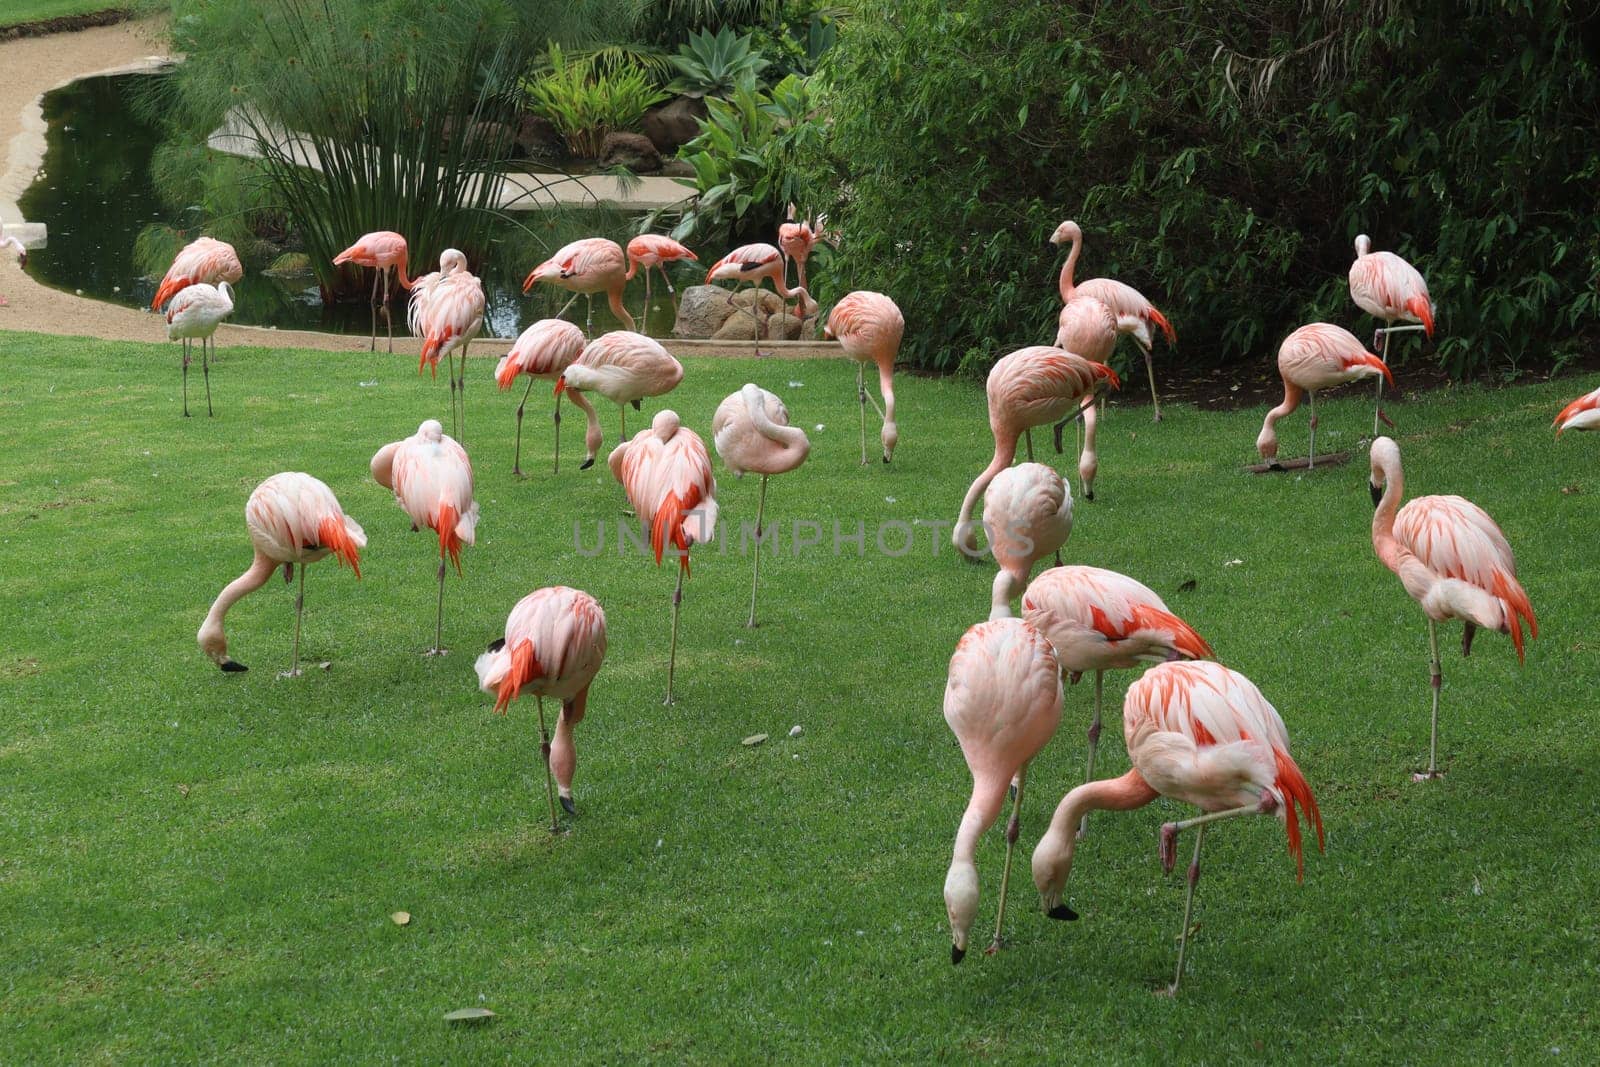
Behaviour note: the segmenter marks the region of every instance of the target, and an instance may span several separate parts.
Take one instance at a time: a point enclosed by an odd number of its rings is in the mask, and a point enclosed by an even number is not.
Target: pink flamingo
[[[587,456],[579,469],[589,469],[604,441],[597,414],[584,393],[596,392],[618,405],[621,425],[621,442],[627,443],[625,405],[631,403],[637,411],[643,398],[663,395],[676,387],[683,378],[683,366],[656,341],[644,335],[628,331],[612,331],[590,342],[577,359],[564,370],[555,385],[556,397],[570,391],[573,403],[584,411],[586,419],[585,441]]]
[[[372,297],[372,337],[370,350],[375,351],[377,309],[380,305],[379,290],[380,278],[382,285],[381,303],[389,330],[389,353],[393,352],[392,318],[389,312],[391,274],[397,274],[397,281],[401,290],[409,291],[413,285],[407,276],[408,247],[405,238],[398,233],[390,231],[377,231],[365,235],[333,259],[334,265],[341,266],[347,263],[375,269]]]
[[[1058,328],[1054,347],[1076,354],[1094,363],[1108,363],[1117,339],[1116,317],[1107,305],[1092,297],[1079,295],[1064,305],[1058,317]],[[1098,404],[1091,404],[1083,409],[1078,469],[1084,497],[1089,501],[1094,501],[1093,483],[1098,469],[1097,435]]]
[[[1151,361],[1153,341],[1152,327],[1159,328],[1170,346],[1176,343],[1175,331],[1163,314],[1137,290],[1127,284],[1108,278],[1096,278],[1080,283],[1074,283],[1073,274],[1082,243],[1082,230],[1073,220],[1061,222],[1050,239],[1053,244],[1071,243],[1070,253],[1059,275],[1058,285],[1061,299],[1065,305],[1078,296],[1094,297],[1103,303],[1116,315],[1118,332],[1132,335],[1142,351],[1150,384],[1154,409],[1154,421],[1160,421],[1161,417]]]
[[[524,687],[536,695],[552,832],[560,831],[550,779],[553,771],[562,808],[570,815],[577,814],[570,791],[576,760],[572,730],[585,716],[589,688],[603,663],[607,644],[605,616],[596,598],[585,592],[560,585],[536,590],[517,602],[507,619],[503,637],[493,642],[474,664],[481,690],[497,694],[495,710],[503,715]],[[560,700],[562,706],[553,740],[548,733],[543,708],[544,697]]]
[[[817,216],[814,224],[810,219],[795,221],[796,209],[792,202],[788,207],[787,219],[778,229],[778,245],[786,261],[791,260],[796,264],[798,287],[807,290],[806,263],[816,244],[823,238],[826,215]]]
[[[447,654],[442,644],[442,617],[447,557],[461,575],[460,554],[462,545],[475,545],[475,531],[479,518],[479,506],[473,497],[473,472],[467,453],[457,441],[443,433],[440,421],[425,419],[413,436],[384,446],[371,458],[370,471],[378,484],[393,491],[396,501],[411,519],[413,532],[424,526],[437,532],[439,542],[438,597],[435,644],[423,654],[431,656]]]
[[[751,607],[746,627],[755,628],[765,498],[769,476],[793,471],[805,461],[809,451],[809,441],[803,430],[790,424],[787,409],[776,395],[753,384],[746,384],[741,390],[728,396],[717,408],[712,421],[713,442],[719,455],[737,477],[749,470],[762,475],[756,524]]]
[[[1167,993],[1176,994],[1181,980],[1204,829],[1210,822],[1256,814],[1275,815],[1285,823],[1289,852],[1297,864],[1297,879],[1303,879],[1302,837],[1295,806],[1316,830],[1319,848],[1323,846],[1323,826],[1313,792],[1289,753],[1289,738],[1281,716],[1247,677],[1214,662],[1175,662],[1156,665],[1130,687],[1124,701],[1123,726],[1133,768],[1120,777],[1084,783],[1065,795],[1032,856],[1032,872],[1046,915],[1065,921],[1078,916],[1061,898],[1073,864],[1077,828],[1090,810],[1132,810],[1163,796],[1199,806],[1206,814],[1160,827],[1160,851],[1164,869],[1170,872],[1175,863],[1178,832],[1197,827],[1194,856],[1190,865],[1176,976]]]
[[[1569,429],[1584,431],[1600,429],[1600,389],[1597,389],[1569,403],[1558,415],[1553,424],[1557,429],[1557,436]]]
[[[1308,469],[1315,469],[1315,432],[1318,422],[1315,410],[1315,392],[1361,379],[1379,377],[1393,382],[1390,370],[1380,358],[1366,350],[1355,336],[1341,327],[1325,323],[1311,323],[1297,329],[1282,342],[1278,355],[1278,367],[1284,386],[1284,400],[1267,413],[1255,446],[1262,459],[1275,467],[1278,447],[1276,422],[1297,409],[1303,395],[1309,394],[1311,412]]]
[[[639,432],[632,441],[623,441],[610,455],[608,463],[615,478],[622,484],[629,501],[639,517],[651,519],[651,543],[659,567],[667,543],[673,544],[680,565],[673,599],[669,669],[664,705],[672,705],[679,612],[684,578],[689,572],[689,546],[711,541],[715,533],[718,513],[711,462],[703,440],[695,432],[681,425],[678,415],[669,409],[657,413],[650,428]]]
[[[991,620],[1011,616],[1011,602],[1027,588],[1034,563],[1053,553],[1058,556],[1072,529],[1072,498],[1069,485],[1052,469],[1042,464],[1028,462],[1001,471],[989,485],[984,499],[983,522],[991,551],[999,568],[992,590]]]
[[[758,313],[762,279],[770,279],[777,293],[784,298],[798,295],[802,320],[814,302],[803,287],[789,289],[784,278],[785,265],[779,250],[772,245],[757,243],[738,247],[711,266],[706,277],[706,284],[720,280],[732,280],[738,283],[752,283],[756,290],[755,299],[747,310],[754,321],[753,335],[755,346],[754,356],[760,357],[759,341],[764,321]],[[729,305],[733,303],[735,291],[729,293]]]
[[[1462,653],[1468,655],[1478,626],[1510,635],[1520,663],[1524,657],[1523,622],[1537,638],[1537,623],[1530,601],[1516,577],[1515,561],[1507,539],[1487,513],[1471,502],[1454,495],[1418,497],[1399,508],[1403,492],[1403,475],[1398,445],[1387,436],[1374,439],[1370,451],[1372,497],[1376,507],[1372,524],[1372,542],[1378,558],[1399,577],[1407,593],[1418,602],[1428,619],[1432,702],[1429,767],[1426,772],[1412,775],[1415,782],[1443,776],[1437,765],[1438,708],[1442,676],[1435,623],[1457,618],[1464,621]]]
[[[679,261],[698,261],[697,255],[681,243],[663,235],[655,234],[642,234],[631,239],[626,248],[628,267],[624,280],[631,281],[639,270],[643,270],[646,292],[646,299],[640,318],[641,332],[648,332],[648,316],[651,304],[651,268],[658,270],[662,276],[670,294],[675,292],[666,269],[666,264]]]
[[[1355,238],[1355,257],[1348,275],[1350,293],[1355,303],[1370,314],[1384,321],[1385,326],[1375,332],[1383,338],[1381,358],[1386,365],[1390,333],[1422,329],[1431,340],[1434,332],[1433,305],[1423,276],[1404,259],[1391,252],[1372,252],[1369,235],[1361,234]],[[1379,420],[1388,421],[1381,411],[1383,380],[1378,380],[1373,435],[1378,434]],[[1397,320],[1418,325],[1395,326]]]
[[[225,282],[235,286],[242,279],[243,268],[235,250],[231,244],[202,236],[180,250],[159,285],[150,306],[152,310],[158,310],[167,301],[188,286],[199,283],[214,284]]]
[[[1000,815],[1009,785],[1016,781],[1013,809],[1006,828],[1006,858],[1002,875],[994,938],[988,952],[999,951],[1013,850],[1018,834],[1028,766],[1053,736],[1062,711],[1062,690],[1058,662],[1045,636],[1021,619],[999,617],[968,628],[950,660],[943,707],[945,720],[956,736],[974,781],[970,798],[961,820],[943,890],[952,936],[952,964],[963,960],[980,899],[975,853],[979,839]]]
[[[516,413],[516,443],[513,474],[520,478],[520,440],[525,405],[535,379],[556,380],[581,355],[586,343],[585,335],[576,325],[560,319],[541,319],[523,331],[507,354],[497,364],[495,375],[498,386],[502,391],[510,389],[517,374],[526,374],[530,379]],[[560,411],[560,397],[558,392],[553,418],[555,425],[555,451],[554,472],[559,473]]]
[[[865,443],[865,410],[870,396],[864,384],[864,368],[867,362],[874,362],[878,368],[883,407],[879,408],[876,399],[871,401],[883,421],[881,433],[882,457],[885,464],[890,462],[898,440],[898,428],[894,415],[893,368],[903,336],[905,325],[902,313],[891,298],[877,292],[858,290],[848,294],[833,307],[824,329],[824,337],[838,340],[845,354],[857,362],[858,376],[857,388],[860,410],[861,464],[868,464]]]
[[[486,304],[482,282],[468,270],[465,255],[456,249],[447,249],[440,256],[440,272],[425,275],[413,282],[408,322],[413,333],[424,337],[419,363],[419,374],[426,365],[436,377],[437,362],[442,357],[448,359],[447,372],[450,380],[453,432],[458,439],[464,440],[465,413],[464,389],[467,352],[471,341],[481,334]],[[454,354],[459,349],[461,359],[459,378],[455,369]],[[457,396],[460,402],[459,420],[457,414]]]
[[[191,340],[201,340],[203,368],[209,417],[213,415],[209,385],[209,365],[207,351],[217,327],[234,309],[230,284],[224,281],[215,286],[199,282],[182,289],[172,301],[165,315],[169,340],[181,340],[183,344],[182,365],[183,397],[183,417],[189,417],[187,406],[187,371],[190,361]]]
[[[1131,577],[1101,567],[1058,566],[1042,573],[1023,593],[1023,617],[1049,639],[1068,678],[1075,685],[1086,671],[1094,671],[1094,714],[1087,733],[1088,749],[1085,781],[1092,781],[1102,720],[1103,675],[1106,670],[1131,669],[1147,663],[1212,657],[1212,648],[1191,626],[1171,612],[1155,592]],[[1087,814],[1078,830],[1080,838],[1086,831]]]
[[[997,474],[1013,463],[1019,438],[1033,427],[1057,423],[1056,441],[1059,452],[1061,430],[1067,419],[1079,417],[1093,402],[1082,400],[1107,385],[1120,388],[1120,381],[1109,367],[1052,347],[1030,346],[1010,353],[998,361],[987,376],[986,389],[990,424],[995,443],[994,457],[968,489],[952,537],[952,544],[970,556],[976,555],[976,539],[971,517],[976,501]],[[1028,440],[1028,460],[1034,459],[1030,433]]]
[[[579,294],[585,295],[588,302],[586,333],[592,332],[592,296],[599,292],[606,292],[610,309],[626,330],[632,331],[636,324],[622,301],[628,272],[624,251],[616,242],[602,238],[586,238],[567,244],[530,272],[523,284],[523,292],[527,293],[535,283],[547,281],[575,294],[553,317],[560,318]]]
[[[277,567],[282,565],[285,583],[292,579],[295,563],[301,564],[299,587],[295,602],[296,617],[291,669],[282,677],[299,677],[298,652],[304,603],[305,566],[333,553],[340,564],[349,566],[359,580],[359,550],[368,543],[361,525],[344,513],[328,485],[305,473],[287,472],[269,477],[252,492],[245,507],[246,523],[254,549],[252,566],[220,592],[196,635],[200,649],[225,672],[242,672],[248,668],[229,657],[224,628],[225,613],[240,599],[265,585]]]
[[[27,261],[27,249],[15,236],[3,234],[0,230],[0,249],[9,249],[16,254],[19,269],[25,270]],[[8,303],[4,296],[0,296],[0,307],[5,307]]]

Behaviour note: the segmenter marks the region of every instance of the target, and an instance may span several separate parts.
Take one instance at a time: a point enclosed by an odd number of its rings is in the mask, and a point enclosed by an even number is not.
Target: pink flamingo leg
[[[1430,657],[1430,683],[1432,694],[1432,703],[1430,741],[1430,758],[1427,772],[1412,774],[1413,783],[1434,780],[1443,776],[1437,765],[1437,730],[1440,694],[1442,683],[1442,670],[1438,647],[1436,623],[1430,617],[1429,623]],[[1470,632],[1472,625],[1469,621],[1467,627]]]
[[[547,798],[551,822],[550,831],[555,834],[561,832],[555,806],[554,789],[551,765],[551,754],[552,750],[542,702],[542,696],[537,696],[537,700],[541,746],[541,752],[546,773]]]
[[[1013,807],[1006,829],[1006,857],[1003,867],[994,937],[985,954],[992,955],[1001,950],[1003,921],[1014,847],[1020,831],[1020,808],[1023,801],[1028,766],[1024,764],[1017,773],[1013,786]]]

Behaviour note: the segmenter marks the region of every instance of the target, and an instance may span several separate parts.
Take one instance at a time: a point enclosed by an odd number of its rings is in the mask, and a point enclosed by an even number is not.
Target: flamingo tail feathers
[[[655,514],[651,531],[651,540],[657,564],[661,564],[666,544],[670,541],[679,552],[679,563],[685,574],[689,574],[688,542],[683,527],[684,516],[699,503],[698,492],[691,490],[689,500],[682,500],[676,492],[669,492]]]
[[[1577,399],[1568,404],[1557,416],[1551,425],[1558,428],[1558,436],[1566,428],[1564,424],[1582,412],[1600,407],[1600,396],[1591,393]]]
[[[1212,648],[1204,638],[1180,617],[1148,605],[1139,604],[1134,606],[1131,629],[1144,628],[1168,631],[1174,647],[1188,659],[1208,659],[1214,655]]]
[[[1161,330],[1169,345],[1176,345],[1176,333],[1169,321],[1158,309],[1151,305],[1147,313],[1147,318]]]
[[[1525,649],[1521,622],[1526,621],[1531,637],[1538,637],[1537,621],[1526,593],[1515,579],[1497,570],[1493,579],[1492,590],[1495,596],[1501,600],[1507,625],[1520,662],[1524,661]]]
[[[1303,880],[1303,853],[1300,824],[1295,811],[1296,805],[1316,830],[1319,851],[1325,851],[1325,843],[1323,825],[1314,795],[1298,767],[1286,751],[1274,749],[1277,772],[1275,784],[1284,796],[1284,814],[1289,853],[1295,858],[1297,866],[1297,880]]]
[[[557,379],[555,385],[553,395],[557,397],[561,396],[564,391],[568,388],[564,375]]]
[[[318,542],[320,546],[329,549],[342,565],[350,566],[359,580],[359,546],[351,536],[346,526],[342,514],[323,518],[318,527]]]
[[[496,367],[495,378],[498,386],[501,391],[510,389],[519,370],[513,360],[512,355],[508,354],[500,360]]]
[[[192,283],[192,279],[186,276],[176,278],[164,279],[152,300],[151,306],[152,310],[157,310],[180,291]]]
[[[462,574],[460,559],[462,540],[457,530],[460,515],[455,507],[448,503],[440,503],[435,520],[440,544],[440,556],[442,560],[448,555],[459,576]]]
[[[1415,295],[1406,301],[1406,307],[1424,326],[1426,336],[1431,339],[1434,333],[1434,322],[1431,303],[1425,296]]]
[[[1121,386],[1121,381],[1117,374],[1108,365],[1090,361],[1091,366],[1095,369],[1096,374],[1108,381],[1112,388],[1120,390]]]
[[[1379,372],[1392,389],[1396,386],[1389,367],[1378,357],[1369,353],[1364,353],[1359,357],[1353,358],[1348,365],[1353,366],[1367,366],[1373,368]]]
[[[518,696],[521,686],[543,671],[535,655],[531,641],[524,639],[515,646],[511,653],[511,664],[501,681],[498,690],[495,711],[504,714],[508,704]]]

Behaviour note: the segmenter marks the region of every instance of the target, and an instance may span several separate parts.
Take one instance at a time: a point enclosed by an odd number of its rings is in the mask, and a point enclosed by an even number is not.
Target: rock
[[[804,733],[803,725],[795,724],[788,733],[791,738],[801,737]]]
[[[750,288],[741,289],[734,294],[733,302],[736,307],[744,308],[758,306],[763,315],[775,315],[783,312],[784,306],[782,298],[775,292],[768,288]],[[757,292],[761,303],[756,304]]]
[[[614,132],[607,135],[603,143],[599,161],[604,166],[611,167],[619,165],[637,173],[651,173],[661,170],[661,155],[649,138],[640,134],[623,132]]]
[[[685,160],[677,158],[665,159],[662,165],[661,174],[667,177],[693,179],[697,176],[693,166]]]
[[[756,323],[752,316],[743,311],[739,311],[724,322],[712,335],[712,339],[729,341],[736,340],[755,340]],[[767,337],[766,330],[762,329],[760,336]]]
[[[298,277],[307,276],[313,273],[309,255],[301,252],[293,252],[280,255],[261,273],[276,277]]]
[[[704,100],[688,97],[679,97],[647,111],[642,121],[643,132],[662,156],[674,156],[681,146],[698,135],[700,131],[699,120],[705,118],[708,113]]]
[[[673,333],[679,338],[711,338],[737,309],[728,303],[728,293],[726,289],[710,285],[693,285],[681,290]]]
[[[521,115],[515,137],[516,155],[520,158],[553,163],[564,160],[567,153],[563,138],[552,122],[543,116],[529,113]]]
[[[802,321],[790,313],[785,313],[773,317],[769,320],[767,334],[770,338],[780,340],[796,340],[800,338],[803,325]]]
[[[470,124],[473,134],[474,151],[481,152],[489,150],[492,145],[495,149],[492,158],[497,159],[509,158],[514,154],[517,131],[508,124],[485,121],[479,121]],[[445,145],[451,145],[457,133],[455,119],[447,116],[442,125],[443,140]]]

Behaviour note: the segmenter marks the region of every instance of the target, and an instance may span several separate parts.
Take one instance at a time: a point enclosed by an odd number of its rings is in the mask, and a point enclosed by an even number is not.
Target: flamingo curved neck
[[[1064,304],[1070,301],[1075,290],[1074,274],[1076,262],[1080,253],[1081,233],[1072,236],[1069,253],[1060,273],[1058,283],[1061,299]]]
[[[1375,510],[1372,523],[1372,535],[1375,552],[1388,567],[1398,573],[1398,560],[1399,548],[1394,536],[1393,529],[1397,511],[1403,495],[1403,473],[1399,463],[1385,459],[1381,465],[1385,483],[1383,493]]]

